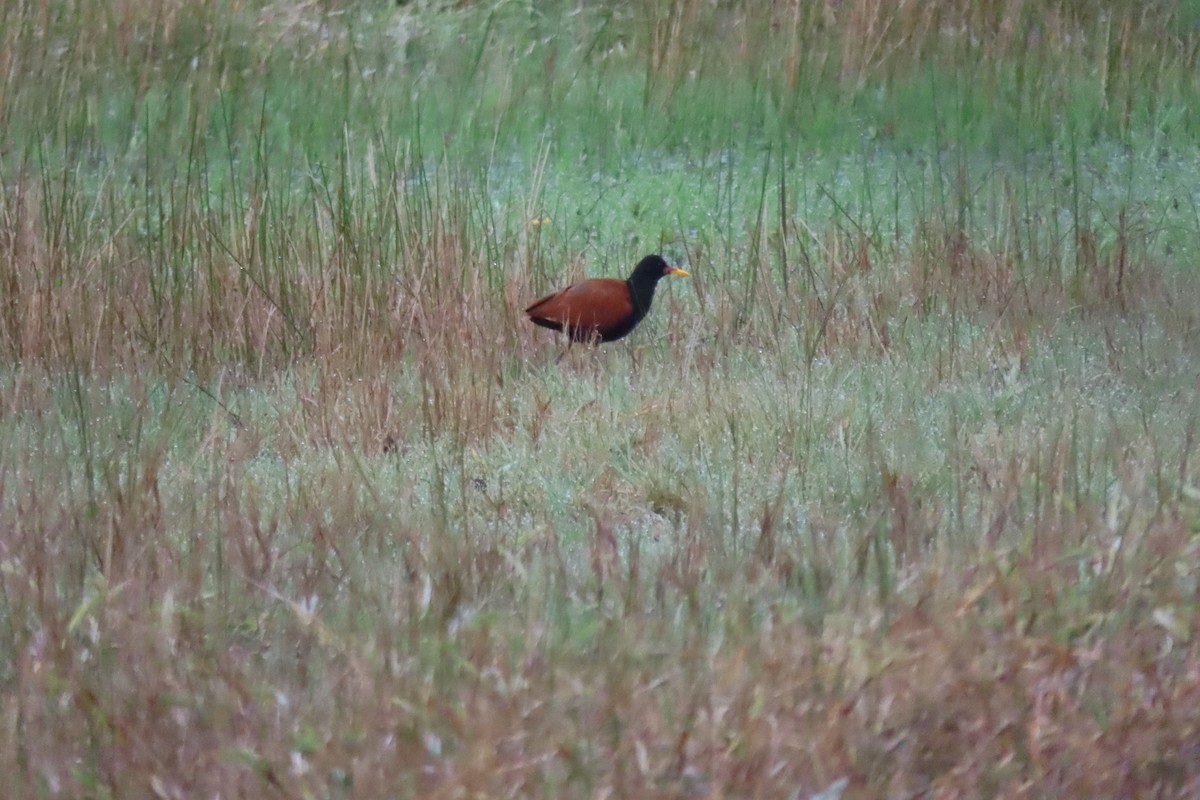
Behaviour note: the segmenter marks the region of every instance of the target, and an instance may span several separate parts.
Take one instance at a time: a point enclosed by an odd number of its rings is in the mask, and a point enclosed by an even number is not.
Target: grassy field
[[[736,2],[324,2],[0,0],[0,770],[19,798],[166,798],[1196,798],[1200,787],[1200,4],[995,0]],[[573,349],[521,317],[527,301],[581,276],[620,275],[654,251],[692,271],[662,283],[653,313],[626,341]]]

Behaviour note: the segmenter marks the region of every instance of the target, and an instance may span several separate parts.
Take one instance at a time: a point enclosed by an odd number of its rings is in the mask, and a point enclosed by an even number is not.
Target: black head
[[[632,307],[634,311],[633,324],[635,324],[649,311],[658,281],[668,275],[689,276],[688,272],[670,265],[659,255],[651,255],[642,259],[635,268],[627,282],[629,288]]]
[[[659,255],[649,255],[642,259],[635,268],[629,279],[630,283],[639,286],[651,286],[667,275],[689,276],[689,273],[681,269],[669,265],[667,261]]]

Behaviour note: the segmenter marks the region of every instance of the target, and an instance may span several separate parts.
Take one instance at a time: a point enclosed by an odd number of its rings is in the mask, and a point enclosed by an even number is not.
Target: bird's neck
[[[627,280],[633,311],[639,318],[645,316],[649,310],[655,293],[656,285],[653,281],[647,284],[640,284],[632,280]]]

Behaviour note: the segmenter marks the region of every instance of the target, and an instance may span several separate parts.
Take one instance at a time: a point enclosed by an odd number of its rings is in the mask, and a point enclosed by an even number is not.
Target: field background
[[[319,2],[0,0],[0,772],[16,797],[605,798],[1197,797],[1200,793],[1200,463],[1200,3],[992,0],[737,2]],[[585,275],[621,275],[653,251],[692,271],[661,283],[652,315],[627,339],[601,349],[571,348],[520,318],[529,299]]]

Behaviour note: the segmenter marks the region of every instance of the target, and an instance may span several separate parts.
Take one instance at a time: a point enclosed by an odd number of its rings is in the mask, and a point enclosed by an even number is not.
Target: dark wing
[[[627,284],[623,279],[600,278],[583,281],[535,301],[524,311],[534,323],[555,330],[571,329],[573,338],[577,340],[591,339],[597,334],[606,339],[612,333],[628,326],[634,314]]]

